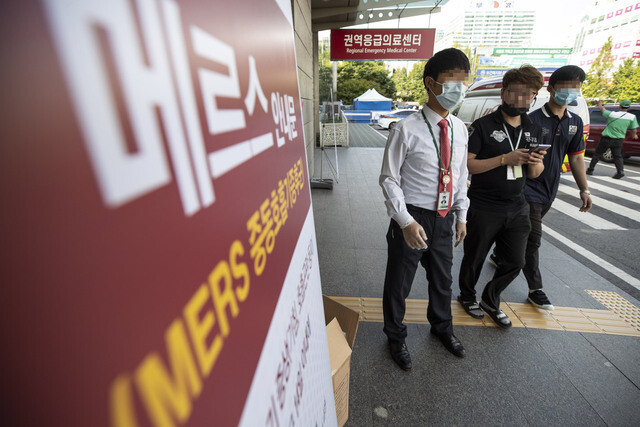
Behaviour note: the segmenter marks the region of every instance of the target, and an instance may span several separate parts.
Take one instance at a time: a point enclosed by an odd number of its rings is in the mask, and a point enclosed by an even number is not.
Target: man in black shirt
[[[518,275],[524,264],[526,241],[530,231],[529,208],[524,196],[525,177],[535,178],[544,170],[543,161],[545,151],[530,151],[543,142],[541,127],[530,121],[526,113],[531,103],[544,83],[543,76],[533,67],[526,65],[516,69],[510,69],[503,77],[501,94],[502,104],[497,111],[475,121],[470,128],[469,144],[467,165],[472,178],[468,194],[470,205],[468,213],[468,234],[464,243],[464,254],[459,277],[460,295],[458,299],[468,314],[476,318],[484,317],[481,308],[502,328],[511,328],[511,322],[500,309],[500,294]],[[480,304],[476,302],[475,288],[486,256],[494,241],[502,262],[496,270],[493,278],[485,287]]]
[[[581,68],[574,65],[567,65],[558,69],[550,75],[548,89],[550,96],[549,102],[528,115],[530,120],[541,126],[546,143],[551,145],[543,162],[545,167],[543,173],[536,178],[526,180],[524,194],[530,208],[531,231],[529,235],[525,255],[525,264],[522,270],[528,284],[529,291],[527,300],[536,307],[552,311],[554,308],[543,289],[542,277],[539,266],[539,250],[541,243],[543,218],[550,209],[558,190],[564,157],[568,157],[571,172],[579,190],[580,212],[587,212],[593,207],[585,171],[584,153],[583,122],[579,115],[568,111],[567,106],[576,100],[579,95],[582,84],[585,79],[585,73]],[[497,266],[501,261],[494,252],[490,258]]]

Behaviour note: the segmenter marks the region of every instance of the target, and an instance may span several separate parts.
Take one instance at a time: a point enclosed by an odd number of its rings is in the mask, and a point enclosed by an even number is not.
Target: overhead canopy
[[[398,19],[404,17],[427,15],[434,13],[439,13],[448,0],[388,0],[384,1],[366,0],[311,0],[312,14],[312,31],[319,31],[375,22]]]

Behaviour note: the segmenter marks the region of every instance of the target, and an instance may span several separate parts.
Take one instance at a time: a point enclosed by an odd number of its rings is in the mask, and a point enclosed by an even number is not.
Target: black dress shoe
[[[401,368],[406,371],[411,369],[412,365],[411,358],[406,345],[404,342],[399,342],[389,341],[389,346],[391,355],[393,359],[397,364]]]
[[[459,339],[452,334],[438,334],[431,329],[431,333],[437,337],[442,343],[447,350],[453,354],[458,357],[465,357],[465,351],[463,346]]]

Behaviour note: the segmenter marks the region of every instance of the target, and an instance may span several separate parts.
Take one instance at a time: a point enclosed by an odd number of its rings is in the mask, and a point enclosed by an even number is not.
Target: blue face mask
[[[560,88],[555,91],[554,100],[558,105],[562,106],[567,105],[571,103],[577,99],[579,94],[579,90],[571,88]]]
[[[436,96],[436,98],[442,107],[447,110],[451,110],[457,105],[461,102],[464,97],[467,88],[461,81],[440,83],[436,81],[436,83],[443,86],[443,90],[441,94]]]

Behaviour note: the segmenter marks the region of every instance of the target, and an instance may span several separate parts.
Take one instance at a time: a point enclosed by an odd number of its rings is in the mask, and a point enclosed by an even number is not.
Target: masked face
[[[442,93],[436,96],[436,98],[442,107],[447,110],[451,110],[461,102],[467,89],[467,88],[462,81],[449,81],[442,83],[440,83],[434,80],[435,83],[442,86]]]
[[[554,100],[557,104],[561,106],[568,105],[577,99],[579,94],[579,89],[569,88],[558,88],[555,92],[554,96]]]
[[[503,101],[502,106],[502,110],[506,114],[511,117],[514,117],[519,116],[528,112],[529,108],[530,107],[516,107],[513,105],[507,104],[507,103]]]
[[[537,94],[532,88],[520,83],[513,83],[507,88],[503,88],[501,95],[502,99],[502,104],[501,108],[504,113],[511,117],[515,117],[528,112],[532,102]]]
[[[582,84],[582,82],[578,81],[557,81],[553,86],[549,86],[548,89],[551,95],[553,100],[557,105],[562,106],[568,105],[575,101],[579,95]]]

